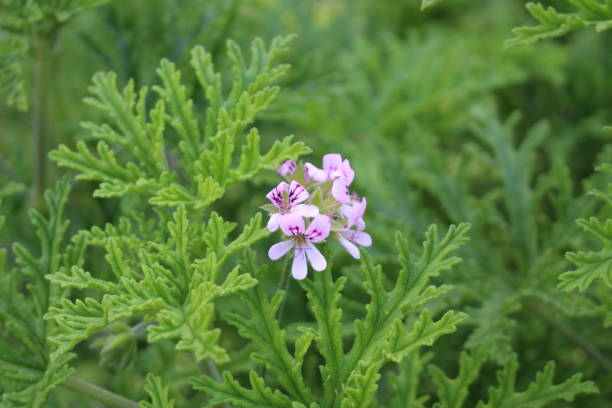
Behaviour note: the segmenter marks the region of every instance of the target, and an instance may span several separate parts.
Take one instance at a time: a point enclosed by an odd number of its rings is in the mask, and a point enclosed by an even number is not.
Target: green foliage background
[[[113,402],[96,402],[77,380],[85,380],[146,407],[245,406],[312,407],[606,407],[612,404],[612,202],[610,184],[612,101],[612,6],[611,0],[556,0],[538,4],[504,1],[312,0],[199,1],[193,0],[66,1],[0,0],[0,272],[0,407],[100,407]],[[259,207],[278,178],[272,170],[286,157],[317,162],[328,152],[342,153],[356,170],[355,188],[369,199],[366,220],[374,243],[360,264],[331,244],[325,248],[332,268],[279,292],[276,285],[284,265],[268,261],[265,251],[274,240],[263,227]]]

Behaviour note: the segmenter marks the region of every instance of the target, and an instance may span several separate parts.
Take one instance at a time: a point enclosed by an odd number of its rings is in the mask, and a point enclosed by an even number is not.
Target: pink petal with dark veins
[[[304,234],[305,225],[302,216],[298,214],[292,213],[281,215],[280,223],[280,227],[284,234],[288,236],[295,236]]]
[[[305,233],[307,239],[312,242],[319,242],[323,240],[329,236],[331,225],[330,221],[328,216],[322,215],[317,215],[312,221]]]

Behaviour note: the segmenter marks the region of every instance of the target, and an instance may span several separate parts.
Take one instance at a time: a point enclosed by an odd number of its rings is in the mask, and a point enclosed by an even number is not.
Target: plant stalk
[[[45,35],[37,32],[33,34],[33,47],[35,55],[34,74],[34,90],[32,112],[32,146],[33,150],[32,163],[32,180],[31,201],[36,205],[42,196],[45,186],[46,142],[48,79],[48,68],[51,43]]]
[[[281,276],[279,280],[277,291],[284,291],[285,294],[279,307],[277,320],[278,318],[279,327],[281,324],[287,298],[287,292],[290,282],[289,278],[290,270],[289,272],[290,261],[291,257],[286,257],[283,268]]]
[[[526,299],[525,302],[532,311],[541,319],[562,334],[571,341],[580,347],[596,362],[612,374],[612,361],[605,356],[598,347],[586,340],[569,327],[568,327],[551,315],[539,305],[539,303],[533,299]]]
[[[222,378],[215,362],[211,359],[207,359],[203,361],[204,365],[205,368],[210,377],[212,377],[215,381],[220,383],[222,382]],[[231,408],[231,407],[228,403],[224,403],[222,404],[223,408]]]
[[[286,257],[285,260],[277,287],[277,291],[285,291],[285,295],[284,295],[278,310],[277,315],[278,323],[280,327],[281,324],[287,296],[286,290],[287,291],[289,284],[289,264],[291,257]],[[265,378],[267,371],[265,364],[258,373]]]
[[[109,407],[114,408],[139,408],[138,404],[124,397],[86,381],[80,379],[75,376],[72,376],[65,380],[60,386],[77,392],[105,404]],[[13,370],[19,370],[20,372],[32,377],[36,378],[41,375],[41,371],[36,369],[29,368],[11,363],[0,359],[0,366],[10,367]]]
[[[74,376],[67,379],[62,385],[64,387],[80,393],[90,398],[98,401],[106,405],[111,408],[140,408],[137,403],[117,394],[93,384],[80,379]]]

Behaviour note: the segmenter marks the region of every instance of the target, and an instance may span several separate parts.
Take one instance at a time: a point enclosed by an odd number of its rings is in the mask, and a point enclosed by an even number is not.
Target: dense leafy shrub
[[[0,90],[9,106],[0,111],[0,238],[0,407],[185,407],[208,406],[283,407],[606,407],[612,397],[611,325],[612,321],[610,150],[604,125],[612,123],[609,36],[612,5],[602,0],[555,2],[551,7],[528,3],[527,10],[539,25],[532,26],[521,5],[491,1],[362,1],[148,2],[54,1],[3,1],[0,19]],[[323,156],[323,171],[297,160],[319,163]],[[307,277],[300,265],[311,259]]]

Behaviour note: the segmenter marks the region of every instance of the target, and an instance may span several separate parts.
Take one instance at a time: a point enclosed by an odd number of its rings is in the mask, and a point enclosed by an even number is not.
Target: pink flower
[[[347,229],[356,224],[361,220],[365,212],[367,203],[365,196],[360,202],[356,194],[350,205],[346,204],[341,206],[340,210],[347,219],[347,223],[346,228]]]
[[[350,197],[348,187],[352,182],[355,174],[350,165],[348,159],[343,160],[340,154],[328,154],[323,157],[323,170],[319,169],[310,163],[306,163],[304,167],[306,179],[309,180],[311,179],[320,182],[324,182],[329,180],[333,181],[332,190],[332,195],[339,203],[350,203]]]
[[[343,230],[339,231],[340,236],[337,239],[340,244],[346,249],[348,253],[356,259],[360,259],[360,254],[359,250],[355,244],[366,247],[371,246],[372,242],[371,236],[367,233],[363,231],[365,228],[365,223],[360,217],[354,225],[354,229],[349,227]]]
[[[285,160],[275,171],[283,177],[289,176],[293,175],[296,169],[296,163],[292,160]]]
[[[297,181],[292,181],[290,185],[285,182],[281,182],[274,189],[269,192],[266,196],[276,208],[278,212],[271,215],[270,219],[267,225],[268,230],[272,232],[277,230],[283,217],[292,214],[297,214],[306,217],[313,217],[318,215],[319,211],[317,207],[313,205],[303,204],[299,204],[309,198],[309,193]]]
[[[328,217],[323,215],[317,215],[312,221],[306,230],[303,217],[295,213],[291,213],[283,217],[280,222],[280,227],[284,234],[294,238],[284,241],[278,242],[269,249],[268,256],[273,260],[277,260],[294,248],[292,268],[292,275],[295,279],[300,280],[304,279],[307,275],[307,262],[308,260],[315,271],[322,271],[327,267],[327,263],[321,252],[312,244],[320,242],[327,238],[330,232],[330,222]]]
[[[340,210],[347,220],[347,225],[338,233],[340,234],[337,238],[338,242],[348,251],[350,255],[357,259],[360,259],[360,253],[355,244],[368,247],[373,243],[370,235],[364,231],[365,227],[365,223],[362,218],[365,212],[367,204],[365,197],[360,200],[356,195],[355,195],[351,203],[341,206]]]

